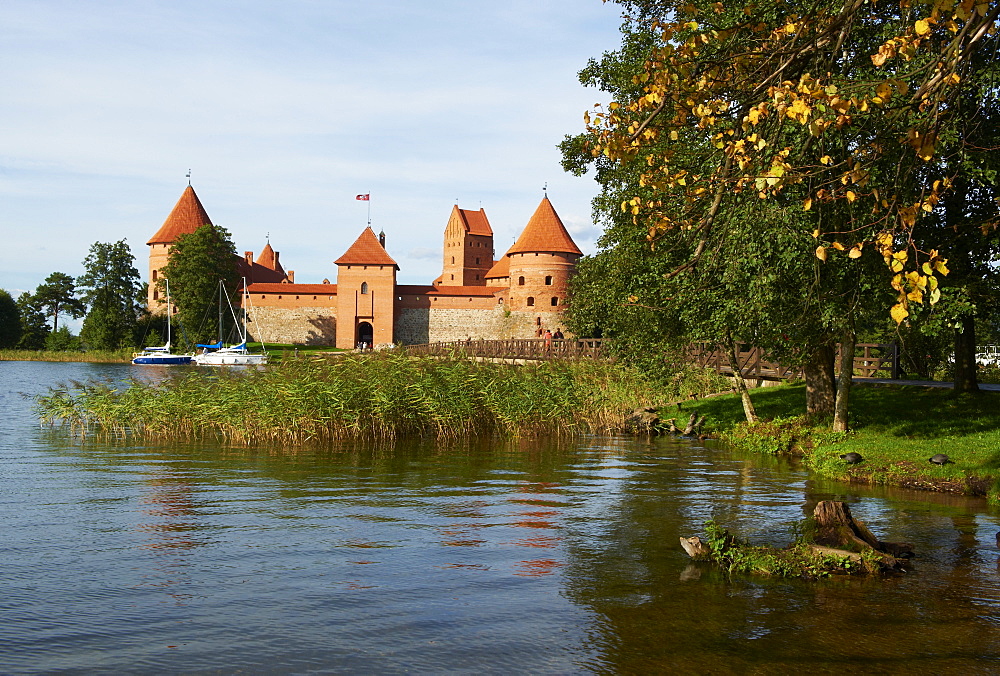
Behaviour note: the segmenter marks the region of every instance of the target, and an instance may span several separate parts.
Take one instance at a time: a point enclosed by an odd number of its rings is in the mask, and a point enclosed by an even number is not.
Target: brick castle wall
[[[255,307],[251,313],[252,321],[247,325],[252,340],[264,339],[265,343],[279,343],[309,345],[334,345],[336,338],[336,317],[332,308],[326,307]]]
[[[407,344],[421,344],[440,341],[454,341],[470,339],[491,339],[530,338],[537,337],[539,328],[555,331],[559,327],[566,329],[560,313],[540,313],[515,311],[507,312],[500,306],[488,309],[405,308],[398,311],[395,322],[395,335],[397,341]]]

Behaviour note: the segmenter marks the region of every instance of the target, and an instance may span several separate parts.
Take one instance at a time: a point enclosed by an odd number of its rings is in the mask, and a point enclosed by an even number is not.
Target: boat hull
[[[194,360],[198,365],[207,366],[247,366],[262,365],[267,363],[268,359],[267,355],[259,354],[247,354],[216,352],[194,356]]]
[[[179,365],[192,363],[193,357],[189,355],[151,354],[140,354],[133,358],[132,363],[139,365]]]

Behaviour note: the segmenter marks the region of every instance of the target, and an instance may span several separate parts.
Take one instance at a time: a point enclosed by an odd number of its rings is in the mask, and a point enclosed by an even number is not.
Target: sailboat
[[[261,365],[268,363],[268,355],[264,353],[251,353],[247,347],[247,333],[245,320],[247,308],[244,308],[243,321],[238,320],[234,309],[226,294],[221,279],[219,285],[219,330],[220,340],[214,344],[198,344],[197,347],[203,348],[204,352],[194,356],[194,360],[198,365],[215,366],[238,366]],[[222,331],[222,300],[224,296],[240,332],[240,344],[224,347],[221,339]],[[244,305],[249,305],[249,296],[246,292],[246,282],[244,278],[242,290],[245,301]]]
[[[171,319],[172,311],[169,292],[169,281],[165,280],[167,307],[167,340],[165,345],[161,347],[145,347],[142,352],[133,355],[132,363],[142,365],[164,365],[187,364],[192,363],[193,355],[188,354],[180,355],[171,353]]]

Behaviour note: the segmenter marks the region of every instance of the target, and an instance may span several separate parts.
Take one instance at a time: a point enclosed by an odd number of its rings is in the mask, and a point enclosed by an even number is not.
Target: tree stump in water
[[[871,532],[863,522],[853,517],[847,504],[839,501],[820,501],[813,512],[816,531],[813,541],[815,550],[819,553],[830,554],[832,550],[840,550],[844,554],[874,552],[879,567],[884,570],[895,570],[901,567],[900,558],[907,558],[913,555],[911,547],[907,544],[882,542]]]

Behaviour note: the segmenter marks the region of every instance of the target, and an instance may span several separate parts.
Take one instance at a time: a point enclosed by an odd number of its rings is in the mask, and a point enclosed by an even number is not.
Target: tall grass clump
[[[436,357],[416,358],[401,354],[377,353],[369,355],[352,355],[326,360],[292,360],[277,367],[243,372],[182,372],[159,385],[135,381],[124,387],[103,383],[77,383],[53,389],[35,402],[42,421],[67,423],[81,432],[123,432],[164,439],[191,439],[214,437],[230,443],[252,445],[271,443],[294,445],[349,438],[382,439],[408,435],[450,437],[485,434],[559,434],[609,431],[623,428],[625,415],[636,407],[658,404],[657,388],[636,370],[602,361],[548,362],[532,367]]]
[[[134,352],[132,348],[118,350],[89,350],[85,351],[71,350],[0,350],[0,361],[34,361],[67,362],[116,363],[125,363],[130,361]]]

